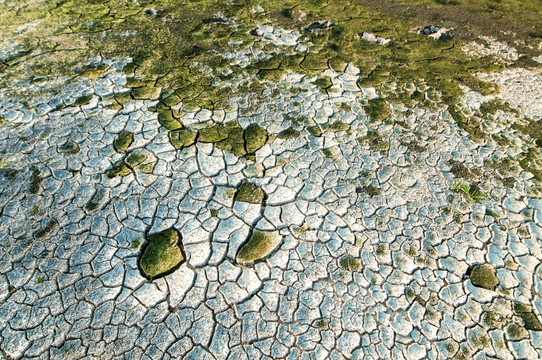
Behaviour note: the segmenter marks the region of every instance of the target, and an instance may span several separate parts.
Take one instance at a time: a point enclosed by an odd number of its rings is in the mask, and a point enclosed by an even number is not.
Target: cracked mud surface
[[[542,358],[542,169],[540,161],[542,100],[541,31],[514,23],[515,37],[487,25],[497,14],[503,24],[522,14],[530,21],[535,5],[525,11],[513,0],[469,15],[473,25],[458,22],[458,14],[483,5],[446,5],[447,1],[403,1],[386,6],[372,1],[287,3],[185,2],[92,2],[0,1],[0,26],[0,359],[178,359],[341,359]],[[409,8],[412,24],[405,20],[404,7]],[[440,30],[427,27],[428,15]]]

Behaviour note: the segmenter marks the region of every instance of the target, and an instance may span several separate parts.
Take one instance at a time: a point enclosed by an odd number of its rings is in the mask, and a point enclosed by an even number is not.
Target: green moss
[[[245,181],[240,184],[237,193],[235,197],[235,201],[244,202],[254,204],[262,204],[265,198],[265,194],[263,190],[259,187],[247,181]]]
[[[84,95],[77,98],[74,103],[74,106],[83,106],[89,104],[93,97],[92,93],[88,95]]]
[[[291,127],[289,127],[289,128],[280,132],[277,136],[278,138],[283,139],[294,139],[300,136],[300,132],[299,131],[294,129]]]
[[[185,260],[181,247],[181,236],[179,232],[172,228],[163,231],[157,234],[150,235],[147,240],[149,240],[140,256],[139,261],[139,265],[143,275],[147,278],[151,280],[164,276],[168,274],[182,264]]]
[[[497,111],[500,110],[506,113],[519,114],[519,112],[511,107],[509,102],[505,102],[499,98],[495,98],[491,100],[486,102],[485,102],[480,105],[480,112],[485,115],[490,114],[496,114]]]
[[[522,304],[518,302],[513,302],[513,312],[517,315],[523,320],[525,329],[533,331],[542,331],[542,325],[533,311],[532,307],[527,305]]]
[[[124,161],[128,167],[132,168],[132,169],[141,164],[147,159],[147,156],[143,154],[139,151],[134,151],[130,153],[129,153],[124,160]]]
[[[358,138],[358,142],[361,144],[368,144],[371,149],[375,151],[379,151],[388,149],[389,148],[389,144],[386,140],[378,131],[370,130],[369,130],[366,135],[366,136]]]
[[[59,225],[58,221],[55,219],[50,219],[43,227],[34,232],[33,237],[36,239],[40,239],[45,237],[54,231]]]
[[[335,132],[342,131],[346,131],[350,129],[350,125],[347,124],[341,121],[337,121],[324,128],[327,130]]]
[[[489,290],[494,291],[499,283],[499,281],[496,275],[494,266],[487,264],[480,264],[472,267],[468,269],[467,274],[473,286],[480,287]]]
[[[323,89],[327,89],[331,87],[333,84],[329,76],[324,76],[319,78],[313,83]]]
[[[350,255],[345,255],[340,259],[339,264],[342,269],[346,271],[351,271],[353,272],[358,271],[361,269],[361,265],[360,260]]]
[[[264,146],[267,141],[268,137],[267,131],[258,125],[256,124],[251,124],[245,131],[244,135],[246,146],[246,150],[248,154],[253,154],[259,149]]]
[[[401,145],[405,146],[409,150],[412,152],[419,153],[425,152],[426,150],[426,148],[420,145],[419,144],[417,141],[413,140],[414,141],[407,142],[401,141]]]
[[[59,151],[63,153],[71,154],[75,154],[79,153],[80,149],[79,145],[76,143],[70,140],[69,140],[64,143],[64,144],[59,146]]]
[[[379,195],[380,195],[380,188],[378,188],[372,185],[368,185],[366,186],[361,186],[356,188],[356,193],[360,194],[363,193],[364,193],[372,197]]]
[[[216,143],[221,141],[227,139],[231,130],[230,128],[222,124],[215,124],[211,126],[200,130],[199,132],[198,141],[206,143]]]
[[[320,319],[316,320],[314,324],[317,329],[322,330],[323,330],[328,327],[329,323],[327,320],[322,318],[323,319]]]
[[[280,236],[275,232],[262,231],[254,229],[247,242],[241,246],[236,256],[236,261],[241,264],[248,265],[263,259],[271,253],[280,243]]]
[[[307,128],[307,130],[312,136],[319,137],[323,134],[322,130],[317,126],[311,126]]]
[[[196,142],[197,132],[193,132],[189,130],[185,129],[180,129],[182,130],[177,130],[169,132],[169,138],[172,145],[177,149],[182,149],[192,145]]]
[[[121,153],[125,152],[133,142],[133,134],[129,132],[125,131],[122,131],[115,139],[113,145],[116,152]]]
[[[160,124],[166,128],[166,129],[171,131],[181,129],[182,125],[180,121],[174,118],[171,110],[163,110],[159,112],[158,116],[158,120]]]
[[[491,329],[498,329],[502,326],[502,322],[500,317],[493,311],[485,311],[482,315],[481,319],[484,324]]]
[[[106,174],[109,178],[113,178],[119,176],[123,177],[128,175],[131,173],[131,169],[125,164],[123,160],[121,160],[114,164],[112,168],[107,171]]]
[[[391,108],[385,99],[377,98],[379,99],[375,99],[369,100],[368,104],[364,107],[365,111],[370,118],[374,122],[380,122],[390,117],[392,113]]]
[[[32,171],[31,177],[30,180],[29,193],[32,194],[37,194],[40,192],[41,188],[41,184],[43,183],[44,179],[41,175],[41,171],[36,167],[33,167],[31,171]]]
[[[511,340],[517,341],[527,337],[528,335],[527,331],[522,327],[516,324],[512,323],[507,328],[507,333]]]
[[[459,128],[465,131],[471,135],[475,139],[486,139],[491,138],[487,134],[482,131],[480,125],[479,121],[473,117],[466,117],[459,111],[453,106],[448,107],[448,111],[452,117],[456,122]]]

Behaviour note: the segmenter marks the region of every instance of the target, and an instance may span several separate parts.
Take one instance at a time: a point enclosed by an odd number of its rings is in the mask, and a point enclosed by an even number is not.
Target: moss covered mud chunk
[[[310,126],[312,127],[308,127],[307,130],[312,136],[319,137],[321,136],[323,132],[322,131],[318,126]]]
[[[106,172],[106,175],[110,178],[114,178],[118,176],[119,176],[123,177],[128,175],[131,173],[131,169],[121,160],[114,164],[112,168]]]
[[[523,320],[525,329],[535,331],[542,331],[542,325],[538,319],[531,306],[525,305],[518,302],[513,302],[513,312],[517,315]]]
[[[158,122],[168,130],[173,131],[173,130],[177,130],[182,128],[182,126],[181,122],[173,117],[172,111],[166,110],[162,110],[158,115]]]
[[[197,132],[193,132],[186,129],[171,131],[169,134],[170,141],[173,146],[177,149],[182,149],[186,147],[190,146],[194,144],[196,140]]]
[[[494,266],[487,264],[480,264],[472,267],[467,270],[467,275],[474,286],[482,288],[493,291],[499,283],[495,270]]]
[[[70,140],[69,140],[64,143],[64,144],[59,146],[59,152],[69,154],[75,154],[79,153],[80,149],[79,145],[76,143]]]
[[[129,132],[125,131],[122,131],[114,141],[114,148],[116,152],[121,153],[125,152],[133,142],[133,134]]]
[[[227,139],[231,130],[230,128],[222,124],[217,124],[200,130],[198,140],[199,142],[210,143],[216,143]]]
[[[141,164],[147,159],[146,155],[145,155],[138,151],[133,151],[126,157],[125,161],[128,166],[133,167],[134,167]]]
[[[217,143],[216,144],[217,147],[226,151],[232,153],[237,156],[242,156],[246,155],[245,145],[244,140],[244,134],[243,130],[240,126],[237,121],[233,121],[227,124],[229,130],[229,134],[228,138]]]
[[[263,190],[259,187],[249,182],[245,181],[239,186],[237,194],[234,201],[236,201],[254,204],[262,204],[265,198],[265,194]]]
[[[278,138],[283,139],[294,139],[300,136],[300,132],[299,131],[294,129],[291,127],[289,127],[289,128],[282,131],[277,135]]]
[[[527,331],[521,326],[517,324],[513,323],[507,327],[507,333],[511,340],[517,341],[527,337],[528,335]]]
[[[337,121],[328,126],[327,129],[334,132],[342,131],[346,131],[350,129],[350,125],[347,124],[341,121]]]
[[[40,239],[48,235],[54,231],[59,225],[58,221],[55,219],[50,219],[43,227],[36,231],[35,231],[33,235],[35,239]]]
[[[357,271],[361,269],[361,264],[359,259],[357,259],[351,255],[345,255],[340,259],[339,264],[342,269],[346,271]]]
[[[41,175],[42,175],[40,170],[38,168],[34,167],[33,169],[32,167],[32,174],[30,179],[30,183],[29,190],[30,194],[37,194],[40,192],[41,188],[41,184],[43,183],[44,179]]]
[[[378,98],[378,99],[369,100],[368,104],[364,108],[367,114],[371,119],[371,120],[375,122],[379,122],[390,117],[392,113],[391,108],[386,100]]]
[[[271,232],[256,230],[254,230],[250,236],[249,240],[241,246],[236,256],[236,261],[241,264],[246,265],[256,262],[265,258],[280,244],[281,238],[277,232]]]
[[[148,242],[144,248],[140,256],[139,265],[142,272],[145,277],[152,280],[166,275],[170,273],[180,266],[185,260],[181,246],[181,235],[176,229],[168,229],[159,233],[148,236]]]
[[[256,124],[251,124],[245,131],[245,137],[246,149],[248,154],[253,154],[259,149],[264,146],[267,140],[268,136],[267,131],[258,125]]]
[[[77,98],[74,103],[75,106],[81,106],[89,104],[93,97],[92,93],[88,95],[84,95]]]

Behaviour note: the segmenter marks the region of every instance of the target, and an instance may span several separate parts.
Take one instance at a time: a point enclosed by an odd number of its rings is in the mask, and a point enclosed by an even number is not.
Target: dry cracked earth
[[[493,7],[469,8],[487,2],[437,1],[268,2],[210,1],[6,1],[0,3],[0,359],[534,359],[542,357],[542,170],[540,152],[542,144],[542,33],[539,8],[529,8],[526,1],[490,1]]]

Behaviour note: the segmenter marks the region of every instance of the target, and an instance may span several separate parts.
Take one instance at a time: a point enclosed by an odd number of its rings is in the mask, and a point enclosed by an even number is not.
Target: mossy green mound
[[[172,228],[149,236],[148,243],[141,254],[139,261],[139,265],[142,272],[145,277],[152,280],[166,275],[170,273],[183,263],[185,260],[181,247],[181,234],[176,230]]]
[[[125,152],[133,142],[133,134],[129,132],[125,131],[122,131],[114,141],[113,145],[116,152],[121,153]]]
[[[384,120],[390,117],[392,113],[391,108],[386,100],[378,98],[379,99],[374,99],[369,101],[367,105],[364,108],[367,114],[373,122],[379,122]]]
[[[518,302],[513,302],[513,312],[517,315],[523,320],[525,329],[535,331],[542,331],[542,325],[533,311],[532,307],[527,305],[522,304]]]
[[[251,124],[245,131],[244,137],[246,144],[246,149],[248,154],[253,154],[259,149],[264,146],[268,138],[267,131],[258,125],[256,124]]]
[[[186,129],[180,129],[182,130],[171,131],[169,134],[170,141],[173,146],[177,149],[182,149],[186,147],[190,146],[195,143],[196,139],[197,133]]]
[[[267,256],[280,244],[281,238],[277,232],[273,232],[254,230],[246,243],[241,246],[236,256],[236,261],[241,264],[246,265],[251,264],[260,260],[261,260]]]
[[[277,136],[278,138],[283,139],[294,139],[300,136],[300,132],[291,127],[289,128],[284,130],[280,132]]]
[[[129,175],[131,172],[131,170],[122,160],[114,164],[112,168],[106,172],[106,175],[110,178],[114,178],[119,176],[123,177]]]
[[[495,270],[494,266],[487,264],[480,264],[472,267],[467,273],[468,276],[474,286],[483,288],[489,290],[493,291],[499,283]]]
[[[245,181],[239,186],[238,191],[236,195],[235,200],[236,201],[254,204],[262,204],[265,198],[265,194],[263,190],[259,187],[249,182]]]

